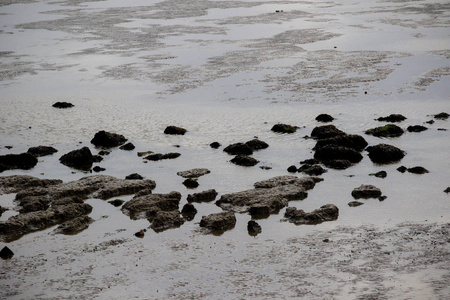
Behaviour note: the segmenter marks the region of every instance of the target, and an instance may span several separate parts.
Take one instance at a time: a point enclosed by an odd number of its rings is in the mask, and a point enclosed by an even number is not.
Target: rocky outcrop
[[[279,133],[295,133],[298,128],[297,126],[294,126],[286,124],[278,123],[279,124],[275,124],[271,129],[273,131]]]
[[[42,179],[34,177],[27,175],[14,175],[8,176],[0,177],[0,194],[17,193],[23,190],[31,188],[47,188],[51,186],[56,185],[63,183],[63,181],[58,179]]]
[[[197,178],[210,173],[210,170],[209,170],[205,168],[196,168],[188,170],[177,172],[177,176],[178,175],[184,178]]]
[[[354,189],[351,194],[355,199],[364,198],[379,198],[382,194],[380,189],[372,185],[362,185],[359,187]]]
[[[177,210],[173,210],[175,211],[160,211],[156,212],[155,216],[150,218],[149,221],[151,221],[151,225],[150,227],[156,232],[161,232],[168,229],[173,228],[177,228],[184,224],[184,219],[180,216],[180,212]]]
[[[203,216],[200,222],[200,227],[204,227],[211,230],[216,231],[223,231],[234,228],[234,227],[236,223],[236,218],[234,213],[232,212],[223,212],[219,213],[216,213],[205,216]]]
[[[75,150],[63,155],[59,160],[63,164],[70,167],[81,170],[89,170],[92,166],[92,164],[96,161],[93,156],[89,148],[87,147],[83,147],[83,148]]]
[[[216,199],[216,198],[218,194],[215,189],[212,189],[201,192],[192,194],[190,194],[187,196],[187,200],[189,203],[196,202],[200,203],[203,202],[210,202]]]
[[[35,156],[36,157],[46,156],[58,152],[58,150],[50,146],[38,146],[36,147],[32,147],[27,150],[27,154],[28,153]]]
[[[394,122],[401,122],[407,119],[407,118],[400,114],[392,114],[386,117],[381,117],[377,119],[376,120],[380,121],[393,123]]]
[[[93,140],[92,138],[91,143],[97,147],[107,147],[105,148],[115,147],[119,146],[125,143],[127,140],[124,136],[119,134],[104,131],[100,131],[95,134]]]
[[[300,209],[293,207],[287,207],[284,217],[284,221],[288,221],[297,225],[306,224],[314,225],[315,224],[319,224],[326,221],[330,221],[337,220],[339,213],[339,208],[332,204],[327,204],[311,212],[307,213]]]
[[[375,136],[376,137],[397,137],[401,136],[404,132],[404,130],[398,126],[394,124],[387,124],[387,125],[374,128],[365,131],[366,134]]]
[[[384,164],[396,162],[400,160],[405,156],[404,151],[394,146],[386,144],[378,144],[380,145],[366,147],[368,148],[365,149],[369,152],[369,158],[375,163]]]
[[[254,183],[255,189],[222,195],[220,199],[216,201],[216,205],[220,206],[222,209],[237,212],[249,212],[252,207],[256,207],[267,210],[271,213],[276,213],[282,208],[288,205],[288,201],[293,200],[301,200],[307,197],[307,190],[313,188],[316,182],[323,180],[317,177],[305,177],[301,178],[294,176],[281,176]]]
[[[0,155],[0,172],[6,171],[7,170],[18,169],[22,169],[27,170],[33,168],[38,162],[37,158],[33,155],[28,153],[23,153],[19,154],[12,154]]]
[[[311,176],[317,176],[321,175],[326,172],[328,171],[319,165],[314,165],[304,164],[297,169],[297,172],[301,172]]]
[[[88,228],[91,223],[95,221],[87,215],[84,215],[65,222],[60,225],[56,228],[54,232],[56,233],[63,234],[75,234],[80,232]]]
[[[152,219],[152,217],[155,217],[158,211],[173,211],[179,209],[179,205],[181,198],[181,194],[178,192],[172,192],[168,194],[150,194],[142,196],[136,197],[129,201],[124,204],[121,209],[124,214],[128,216],[132,219],[138,219],[143,218]]]
[[[167,126],[164,131],[165,134],[174,135],[183,135],[188,131],[185,129],[180,127],[174,126]]]

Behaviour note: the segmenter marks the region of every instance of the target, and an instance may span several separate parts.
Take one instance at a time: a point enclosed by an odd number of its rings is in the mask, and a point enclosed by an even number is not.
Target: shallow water
[[[30,234],[8,244],[19,261],[36,257],[49,260],[39,277],[24,269],[19,279],[2,280],[12,298],[71,298],[69,286],[94,282],[87,290],[101,298],[123,298],[127,293],[140,298],[177,298],[171,289],[202,298],[201,292],[189,294],[187,272],[176,273],[187,262],[186,270],[208,274],[195,278],[205,285],[205,299],[215,292],[227,299],[225,283],[210,279],[234,273],[226,266],[247,259],[242,252],[257,247],[267,247],[290,238],[336,229],[340,226],[360,226],[391,227],[404,222],[448,222],[450,218],[450,198],[443,191],[449,184],[449,121],[437,121],[431,125],[423,123],[442,111],[450,112],[449,64],[450,42],[448,35],[449,5],[444,1],[386,1],[368,4],[364,2],[214,1],[137,1],[124,6],[122,1],[42,1],[0,2],[0,138],[0,154],[25,152],[30,146],[51,145],[60,150],[55,155],[40,158],[35,169],[7,171],[1,175],[27,174],[43,178],[60,178],[67,182],[89,175],[63,166],[57,160],[65,153],[86,145],[96,151],[89,142],[97,131],[104,130],[124,134],[137,148],[133,151],[114,150],[99,165],[107,170],[103,173],[121,178],[136,172],[157,182],[156,192],[181,191],[183,206],[188,194],[213,188],[223,194],[252,188],[254,182],[287,173],[287,168],[313,156],[314,141],[306,138],[319,123],[314,120],[319,113],[329,113],[337,119],[332,123],[345,132],[363,135],[370,144],[389,143],[408,152],[400,163],[382,166],[374,165],[366,155],[360,163],[344,171],[328,170],[306,199],[289,203],[308,212],[331,202],[340,208],[339,220],[314,226],[297,226],[280,221],[285,210],[259,222],[264,231],[254,239],[247,234],[248,215],[239,215],[236,227],[219,237],[200,233],[198,223],[203,215],[221,210],[211,202],[196,205],[199,212],[194,220],[174,229],[158,234],[148,230],[144,239],[137,241],[133,234],[149,225],[147,220],[131,221],[116,208],[98,199],[87,200],[95,208],[90,216],[97,221],[77,236],[52,235],[52,229]],[[409,118],[399,126],[424,125],[430,129],[421,133],[407,133],[400,138],[382,139],[364,135],[364,131],[383,124],[373,119],[399,112]],[[254,154],[260,162],[255,168],[234,166],[222,148],[231,143],[248,141],[256,136],[271,146]],[[349,208],[352,189],[362,184],[374,184],[388,197],[385,201],[367,200],[361,207]],[[136,275],[125,274],[119,269],[134,270],[131,266],[139,260],[139,251],[148,251],[145,259],[159,258],[153,267],[162,278],[152,283],[142,281],[140,272],[150,271],[140,266]],[[208,168],[212,173],[199,178],[200,187],[194,190],[187,190],[176,172],[198,167]],[[98,261],[95,252],[71,252],[70,248],[90,247],[121,238],[118,246],[108,248],[108,259]],[[149,150],[160,153],[181,152],[181,157],[174,160],[145,163],[135,152]],[[300,126],[293,135],[275,134],[269,129],[278,122]],[[400,165],[425,167],[431,172],[425,175],[403,174],[396,170]],[[189,130],[185,136],[167,136],[162,133],[167,125],[177,125]],[[76,106],[65,111],[50,107],[57,101],[71,102]],[[74,276],[79,282],[61,280],[77,268],[90,276]],[[0,205],[13,208],[12,195],[1,195]],[[51,270],[51,253],[59,253],[60,267]],[[219,267],[192,266],[199,258]],[[381,180],[368,174],[386,170],[389,176]],[[224,146],[216,151],[208,146],[215,140]],[[85,255],[86,263],[77,264],[74,255]],[[269,298],[278,287],[269,288],[261,298]],[[334,290],[341,293],[346,289],[337,281]],[[271,277],[271,283],[286,278],[279,274]],[[4,220],[15,212],[7,211],[0,220]],[[104,290],[107,285],[117,285],[116,289]],[[357,295],[363,294],[364,286],[356,290]],[[262,170],[257,166],[269,166],[271,170]],[[205,250],[212,247],[216,257]]]

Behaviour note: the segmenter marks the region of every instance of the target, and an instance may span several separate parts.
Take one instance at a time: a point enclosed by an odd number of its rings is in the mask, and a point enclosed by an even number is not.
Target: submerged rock
[[[372,185],[362,185],[359,187],[354,189],[351,194],[355,199],[364,198],[379,198],[382,194],[380,189]]]
[[[88,228],[90,224],[95,221],[93,219],[86,215],[84,215],[71,220],[65,222],[60,225],[56,228],[54,232],[56,233],[65,234],[73,234],[78,233]]]
[[[253,149],[249,146],[247,144],[241,143],[233,143],[235,144],[231,144],[225,148],[224,149],[223,151],[231,155],[249,155],[253,154]]]
[[[6,170],[18,169],[22,169],[27,170],[33,168],[38,162],[37,158],[33,155],[29,153],[23,153],[19,154],[12,154],[0,155],[0,172],[2,172]]]
[[[155,232],[159,232],[172,228],[177,228],[184,224],[184,219],[180,216],[180,212],[177,210],[173,210],[175,211],[158,211],[155,216],[150,218],[151,222],[151,226],[150,226]]]
[[[401,136],[404,132],[404,130],[398,126],[394,124],[387,124],[387,125],[374,128],[365,131],[366,134],[371,135],[378,137],[397,137]]]
[[[380,145],[366,147],[368,148],[365,149],[369,152],[369,158],[375,163],[384,164],[396,162],[400,160],[405,156],[404,152],[400,149],[394,146],[386,144],[378,144]]]
[[[222,212],[220,213],[216,213],[205,216],[203,216],[200,222],[200,227],[204,227],[215,231],[222,231],[234,228],[234,227],[236,223],[236,218],[234,213],[232,212]]]
[[[27,153],[28,153],[35,156],[36,157],[38,157],[50,155],[55,153],[59,151],[58,150],[52,147],[48,146],[39,146],[35,147],[32,147],[28,149]]]
[[[293,207],[288,207],[286,210],[284,217],[285,217],[284,221],[288,221],[297,225],[304,224],[319,224],[326,221],[332,221],[337,219],[339,215],[339,209],[335,205],[331,204],[327,204],[311,212],[307,213],[300,209]]]
[[[386,117],[381,117],[375,120],[381,121],[388,122],[401,122],[407,119],[407,118],[400,114],[392,114]]]
[[[209,202],[214,201],[218,194],[215,189],[211,189],[202,192],[191,194],[190,193],[187,197],[187,201],[190,203],[195,202]]]
[[[53,104],[52,107],[62,109],[74,107],[75,106],[71,103],[67,102],[57,102]]]
[[[295,133],[298,128],[297,126],[294,126],[286,124],[278,123],[280,124],[276,124],[270,129],[273,131],[279,133]]]
[[[164,131],[165,134],[174,135],[183,135],[188,131],[185,129],[180,127],[174,126],[167,126]]]
[[[177,172],[177,176],[178,175],[184,178],[197,178],[210,173],[210,170],[209,170],[205,168],[196,168],[192,169],[189,169],[191,170]]]
[[[124,136],[119,134],[104,131],[100,131],[95,134],[93,140],[92,138],[91,143],[95,145],[97,147],[116,147],[121,145],[125,143],[127,140]]]
[[[316,121],[325,123],[327,122],[331,122],[335,119],[330,115],[326,114],[322,114],[318,115],[315,119]]]
[[[259,163],[259,161],[249,156],[243,155],[237,155],[230,161],[234,164],[242,166],[253,166]]]
[[[173,211],[179,209],[179,205],[181,198],[181,194],[178,192],[172,192],[168,194],[151,194],[135,197],[131,200],[127,202],[123,205],[121,209],[124,214],[128,216],[132,219],[137,219],[144,218],[151,219],[152,216],[156,216],[157,211]]]
[[[87,147],[83,147],[83,148],[76,150],[74,150],[70,152],[65,154],[59,159],[61,163],[65,165],[76,169],[83,170],[89,170],[92,166],[92,165],[95,161],[95,160],[89,148]]]

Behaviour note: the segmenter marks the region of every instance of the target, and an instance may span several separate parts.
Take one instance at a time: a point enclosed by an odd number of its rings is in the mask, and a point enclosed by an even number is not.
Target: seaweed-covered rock
[[[407,171],[410,173],[418,174],[422,174],[429,173],[429,171],[423,167],[419,166],[415,166],[417,167],[408,168]]]
[[[184,178],[197,178],[210,173],[210,170],[209,170],[205,168],[196,168],[188,170],[177,172],[177,176],[178,175]]]
[[[234,227],[236,223],[236,218],[234,213],[227,211],[229,212],[224,212],[211,214],[206,216],[203,216],[200,222],[200,227],[204,227],[215,231],[222,231],[234,228]]]
[[[89,170],[94,162],[94,159],[92,154],[89,148],[87,147],[83,147],[83,148],[71,151],[69,153],[65,154],[59,159],[61,163],[65,165],[76,169],[83,170]]]
[[[333,137],[318,140],[313,150],[316,150],[327,145],[332,145],[343,146],[349,148],[351,148],[358,151],[362,151],[368,144],[367,142],[362,136],[354,134],[344,134],[342,135],[337,135]]]
[[[371,146],[367,147],[366,149],[369,153],[369,158],[375,163],[384,164],[396,162],[400,160],[405,156],[404,152],[400,149],[394,146],[386,144],[377,144],[379,145]]]
[[[275,124],[271,129],[273,131],[279,133],[295,133],[298,128],[297,126],[294,126],[286,124],[278,123],[279,124]]]
[[[60,225],[56,228],[54,232],[56,233],[65,234],[73,234],[78,233],[88,228],[91,223],[95,221],[87,215],[84,215],[65,222]]]
[[[191,194],[190,193],[187,197],[187,201],[190,203],[195,202],[209,202],[215,200],[218,194],[215,189],[211,189],[202,192]]]
[[[387,125],[374,128],[365,131],[366,134],[371,135],[378,137],[397,137],[401,136],[404,132],[404,130],[398,126],[394,124],[387,124]]]
[[[415,125],[413,126],[408,126],[407,129],[408,132],[421,132],[427,130],[428,128],[424,126],[420,125]]]
[[[241,143],[233,143],[235,144],[231,144],[225,148],[224,149],[223,151],[231,155],[249,155],[253,154],[253,149],[249,146],[247,144]]]
[[[437,119],[444,120],[448,119],[450,115],[449,114],[445,112],[442,112],[433,116],[435,117],[433,118]]]
[[[58,152],[58,150],[50,146],[35,146],[37,147],[32,147],[27,150],[27,154],[28,153],[35,156],[36,157],[46,156]]]
[[[133,145],[130,141],[129,143],[123,145],[119,147],[119,149],[129,151],[134,150],[135,148],[134,143]]]
[[[181,198],[181,194],[178,192],[172,192],[168,194],[151,194],[135,197],[131,200],[127,202],[123,205],[121,209],[124,214],[128,216],[132,219],[149,218],[156,215],[157,211],[169,211],[178,210]]]
[[[255,236],[263,231],[260,225],[255,221],[252,220],[247,223],[247,230],[250,236]]]
[[[316,121],[325,123],[330,122],[332,122],[334,119],[331,115],[327,114],[319,114],[315,119]]]
[[[265,142],[255,138],[256,139],[251,140],[246,142],[245,145],[249,146],[251,149],[255,151],[265,149],[269,147],[269,145]]]
[[[372,185],[362,185],[359,187],[354,189],[351,194],[355,199],[364,198],[377,198],[381,196],[382,194],[380,189]]]
[[[362,160],[362,155],[357,151],[351,148],[330,144],[331,145],[326,145],[317,149],[313,157],[322,161],[339,160],[347,160],[353,163],[356,163]]]
[[[180,216],[180,212],[177,210],[173,210],[175,211],[158,211],[155,216],[151,218],[151,226],[150,226],[155,232],[159,232],[172,228],[177,228],[184,224],[184,219]]]
[[[120,146],[120,145],[124,144],[127,140],[124,136],[119,134],[104,131],[100,131],[95,134],[93,140],[92,138],[91,143],[98,147],[107,147],[107,148]]]
[[[165,134],[174,135],[183,135],[188,131],[185,129],[180,127],[174,126],[167,126],[164,131]]]
[[[314,128],[311,133],[311,137],[316,139],[320,139],[331,138],[340,135],[345,135],[345,132],[342,131],[337,128],[333,125],[322,125],[324,126],[319,126]]]
[[[253,166],[259,163],[259,161],[249,156],[243,155],[237,155],[230,161],[234,164],[242,166]]]
[[[62,109],[74,107],[75,106],[71,103],[67,102],[57,102],[53,104],[52,107]]]
[[[27,170],[33,168],[38,162],[37,158],[33,155],[28,153],[23,153],[19,154],[12,154],[0,155],[0,172],[2,172],[6,170],[18,169],[22,169]]]
[[[397,122],[401,122],[407,119],[407,118],[400,114],[392,114],[386,117],[381,117],[377,119],[376,120],[380,121],[393,123]]]
[[[284,216],[286,221],[288,221],[297,225],[304,224],[319,224],[326,221],[332,221],[337,219],[339,215],[339,208],[332,204],[327,204],[311,212],[307,213],[302,210],[298,209],[294,207],[289,207],[287,208]]]

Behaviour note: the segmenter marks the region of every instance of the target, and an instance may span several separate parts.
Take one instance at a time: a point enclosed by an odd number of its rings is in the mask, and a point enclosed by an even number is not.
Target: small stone
[[[422,174],[429,173],[429,171],[423,167],[419,166],[415,166],[417,167],[408,168],[407,171],[411,173],[418,174]]]
[[[324,123],[328,122],[332,122],[334,119],[331,115],[325,114],[321,114],[319,115],[314,119],[319,122],[324,122]]]
[[[113,205],[113,206],[118,207],[122,205],[125,201],[120,199],[116,199],[114,200],[109,201],[107,202]]]
[[[134,150],[135,148],[134,144],[133,144],[130,142],[120,147],[119,148],[119,149],[129,151]]]
[[[404,166],[399,166],[401,167],[397,168],[397,172],[398,171],[402,173],[405,173],[407,170],[408,169]]]
[[[96,165],[93,169],[94,172],[101,172],[106,170],[107,169],[97,166]]]
[[[448,187],[443,191],[448,194],[449,192],[450,194],[450,187]]]
[[[297,167],[295,165],[291,165],[291,166],[287,168],[287,171],[291,173],[296,173],[297,171]]]
[[[210,147],[214,149],[216,149],[220,147],[222,145],[218,142],[214,142],[210,144]]]
[[[364,198],[377,198],[381,196],[381,190],[378,188],[372,185],[362,185],[359,187],[354,189],[351,194],[355,199]]]
[[[165,134],[174,135],[183,135],[188,131],[185,129],[180,127],[174,126],[168,126],[164,131]]]
[[[5,259],[3,260],[10,259],[14,256],[14,254],[12,250],[11,250],[6,246],[0,251],[0,258]]]
[[[197,214],[197,210],[193,204],[189,203],[188,203],[184,205],[181,211],[181,213],[184,218],[189,221],[193,220],[196,214]]]
[[[53,104],[52,107],[59,108],[61,109],[74,107],[75,106],[71,103],[67,102],[57,102]]]
[[[143,238],[145,235],[145,230],[140,230],[140,231],[135,233],[134,235],[139,238]]]
[[[449,118],[450,115],[449,114],[445,112],[442,112],[433,116],[435,117],[433,118],[438,119],[445,120]]]
[[[412,126],[408,126],[407,129],[408,132],[421,132],[426,130],[429,128],[419,125],[416,125]]]
[[[255,221],[252,220],[248,222],[247,227],[247,228],[249,235],[254,236],[255,236],[262,232],[262,229],[260,225]]]
[[[383,178],[387,177],[387,172],[385,171],[380,171],[376,173],[369,174],[369,176],[374,176],[379,178]]]
[[[132,173],[132,174],[126,176],[125,179],[130,180],[140,180],[144,179],[143,176],[139,175],[141,174],[136,173]]]
[[[196,188],[200,185],[199,184],[196,179],[188,178],[184,181],[183,180],[183,185],[184,185],[188,188]]]
[[[244,166],[253,166],[259,163],[259,161],[251,157],[244,155],[238,155],[230,161],[232,162],[232,163],[237,165]]]
[[[357,207],[362,205],[365,203],[358,201],[352,201],[348,203],[348,206],[351,207]]]
[[[273,131],[279,133],[295,133],[298,127],[286,124],[276,124],[270,129]]]
[[[388,122],[400,122],[406,120],[407,118],[400,114],[392,114],[386,117],[381,117],[375,120],[381,121]]]

